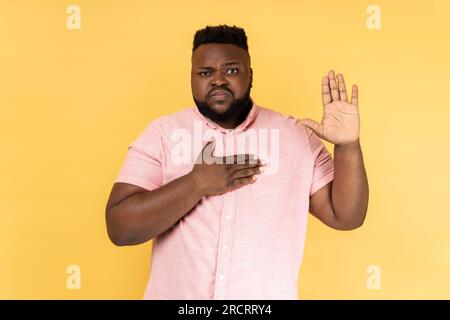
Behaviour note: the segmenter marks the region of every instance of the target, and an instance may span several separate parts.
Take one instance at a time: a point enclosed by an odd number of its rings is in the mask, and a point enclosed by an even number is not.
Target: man
[[[222,25],[201,29],[195,33],[192,57],[191,87],[196,106],[152,121],[144,131],[130,146],[124,163],[112,189],[106,210],[108,234],[113,243],[120,246],[139,244],[154,239],[150,277],[144,299],[298,299],[297,282],[303,251],[308,211],[333,229],[351,230],[363,225],[368,203],[368,186],[359,139],[358,91],[355,85],[352,89],[352,95],[349,103],[343,77],[331,71],[322,80],[324,114],[320,124],[310,119],[298,120],[257,105],[250,97],[253,76],[245,31],[241,28]],[[334,144],[334,160],[326,149],[319,137]]]

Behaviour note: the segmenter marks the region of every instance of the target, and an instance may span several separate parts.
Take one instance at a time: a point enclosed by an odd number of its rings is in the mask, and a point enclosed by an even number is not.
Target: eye
[[[210,72],[208,71],[205,71],[197,73],[202,77],[205,77],[210,75]]]
[[[227,74],[234,74],[238,73],[238,69],[236,68],[232,68],[227,70]]]

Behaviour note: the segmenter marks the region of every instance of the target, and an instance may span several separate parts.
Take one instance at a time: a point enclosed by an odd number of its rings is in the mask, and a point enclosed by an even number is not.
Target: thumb
[[[306,119],[306,118],[300,120],[300,124],[301,124],[311,129],[314,133],[320,137],[324,136],[323,135],[323,125],[311,119]]]
[[[215,149],[216,143],[215,144],[215,139],[216,138],[212,137],[210,139],[205,145],[202,151],[204,153],[208,155],[213,156],[213,153]]]
[[[214,137],[210,137],[212,138],[207,142],[202,150],[200,160],[205,163],[209,164],[213,163],[214,154],[213,156],[213,154],[216,146],[215,139]]]

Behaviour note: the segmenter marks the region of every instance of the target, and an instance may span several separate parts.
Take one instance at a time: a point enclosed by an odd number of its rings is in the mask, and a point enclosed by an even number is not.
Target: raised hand
[[[320,124],[313,120],[309,119],[303,119],[299,122],[308,127],[321,138],[333,144],[346,144],[358,140],[360,124],[358,105],[358,89],[356,85],[352,85],[352,91],[351,102],[348,101],[347,92],[343,75],[338,73],[336,82],[334,71],[329,71],[328,75],[323,77],[322,82],[322,90],[323,116]]]

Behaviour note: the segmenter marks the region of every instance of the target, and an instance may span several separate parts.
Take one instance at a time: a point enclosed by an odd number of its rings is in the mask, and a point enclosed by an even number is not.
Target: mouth
[[[220,90],[220,89],[212,92],[209,96],[209,97],[213,99],[218,100],[224,99],[232,95],[231,94],[231,93],[225,90]]]

